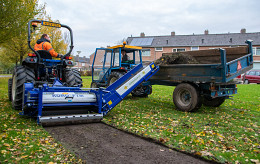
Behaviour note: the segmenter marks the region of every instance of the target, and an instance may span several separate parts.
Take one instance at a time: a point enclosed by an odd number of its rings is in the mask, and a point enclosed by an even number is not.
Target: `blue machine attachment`
[[[69,87],[61,86],[58,81],[51,86],[44,84],[38,88],[34,88],[34,83],[25,83],[24,86],[23,112],[21,112],[21,115],[36,116],[39,124],[47,125],[51,125],[64,124],[77,122],[100,122],[105,115],[112,109],[130,93],[140,84],[144,81],[146,81],[153,75],[157,72],[159,68],[152,63],[144,68],[141,64],[137,65],[136,67],[127,73],[107,88],[85,89],[78,87]]]

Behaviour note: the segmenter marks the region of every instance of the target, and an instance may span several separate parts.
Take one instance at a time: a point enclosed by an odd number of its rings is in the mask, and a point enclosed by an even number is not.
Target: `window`
[[[163,48],[161,47],[157,47],[156,46],[155,51],[163,51]]]
[[[150,49],[142,49],[142,56],[151,56],[151,52]]]
[[[174,48],[173,47],[172,52],[182,52],[187,50],[184,48]]]
[[[197,46],[192,46],[191,49],[191,51],[199,50],[199,47]]]
[[[253,47],[253,55],[260,55],[260,47]]]
[[[251,71],[247,74],[250,75],[255,75],[256,74],[255,71]]]
[[[83,68],[85,65],[85,63],[82,63]]]

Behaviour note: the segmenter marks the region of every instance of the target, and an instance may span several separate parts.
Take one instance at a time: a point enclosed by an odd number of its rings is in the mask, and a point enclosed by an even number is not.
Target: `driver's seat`
[[[52,57],[50,53],[48,51],[44,50],[38,50],[37,52],[39,53],[41,58],[46,59],[52,59]]]

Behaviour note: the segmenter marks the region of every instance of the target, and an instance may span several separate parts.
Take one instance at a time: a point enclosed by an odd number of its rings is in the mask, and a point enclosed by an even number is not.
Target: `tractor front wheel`
[[[92,82],[91,84],[91,88],[99,88],[97,83],[96,82]]]
[[[12,100],[12,105],[15,110],[21,110],[22,108],[22,102],[24,94],[24,87],[23,89],[24,83],[28,82],[33,83],[35,82],[35,77],[34,70],[30,68],[23,66],[19,66],[15,68],[14,71],[12,79],[12,90],[11,94]]]
[[[108,86],[109,86],[119,79],[119,78],[123,76],[123,73],[119,72],[112,72],[109,77],[108,80]]]

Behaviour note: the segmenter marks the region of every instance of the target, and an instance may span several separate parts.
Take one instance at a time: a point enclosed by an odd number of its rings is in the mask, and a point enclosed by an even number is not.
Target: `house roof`
[[[251,39],[249,40],[253,40],[253,45],[260,45],[260,32],[255,32],[257,33],[238,33],[216,34],[211,34],[189,35],[185,35],[163,36],[156,36],[134,37],[128,37],[126,42],[130,45],[134,46],[153,47],[168,47],[197,46],[229,46],[246,45],[245,41]]]

